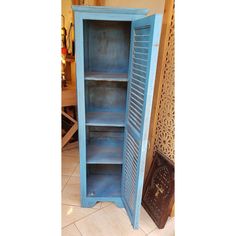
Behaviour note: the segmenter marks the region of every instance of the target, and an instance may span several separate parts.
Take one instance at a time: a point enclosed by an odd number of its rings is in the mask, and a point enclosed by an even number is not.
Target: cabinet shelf
[[[93,72],[89,72],[85,73],[85,80],[102,81],[112,81],[123,82],[127,82],[128,80],[128,74],[126,73],[109,73]]]
[[[92,139],[94,140],[89,141],[87,145],[87,164],[122,164],[122,163],[123,141],[119,140],[112,139],[108,140]]]
[[[94,174],[92,175],[88,175],[87,182],[87,196],[92,197],[120,197],[121,195],[121,175],[101,174]]]
[[[124,127],[125,125],[125,112],[87,112],[86,115],[86,125],[91,126],[107,126],[120,127]]]

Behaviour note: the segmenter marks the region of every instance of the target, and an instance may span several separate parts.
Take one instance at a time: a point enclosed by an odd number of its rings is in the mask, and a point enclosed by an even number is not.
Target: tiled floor
[[[168,222],[163,230],[158,229],[152,220],[143,208],[141,208],[140,222],[140,226],[139,230],[134,230],[124,209],[118,208],[113,204],[108,202],[99,202],[92,208],[81,208],[80,201],[80,191],[79,158],[77,149],[72,149],[63,152],[62,155],[62,236],[135,236],[142,236],[146,235],[151,236],[174,236],[174,218],[169,218]]]

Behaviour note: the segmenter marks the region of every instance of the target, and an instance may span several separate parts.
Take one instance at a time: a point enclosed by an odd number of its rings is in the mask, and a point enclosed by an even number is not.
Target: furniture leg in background
[[[62,116],[66,117],[73,125],[71,127],[67,132],[62,138],[62,149],[68,143],[78,129],[78,123],[76,119],[69,114],[67,113],[63,110],[64,108],[77,105],[76,92],[76,91],[75,87],[67,87],[62,90]]]

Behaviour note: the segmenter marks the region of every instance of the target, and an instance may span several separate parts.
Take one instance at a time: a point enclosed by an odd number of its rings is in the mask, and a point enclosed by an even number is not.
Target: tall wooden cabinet
[[[73,6],[75,17],[75,28],[76,68],[78,103],[80,165],[81,187],[81,207],[91,207],[98,201],[112,201],[119,207],[125,207],[134,228],[138,229],[146,154],[148,142],[148,136],[154,84],[162,19],[162,15],[154,15],[146,17],[147,9],[126,9],[106,7],[95,7]]]

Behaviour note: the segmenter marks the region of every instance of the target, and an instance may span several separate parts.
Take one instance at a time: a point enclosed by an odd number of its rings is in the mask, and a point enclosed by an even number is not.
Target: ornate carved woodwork
[[[158,112],[157,117],[156,128],[155,132],[156,132],[154,144],[154,148],[153,152],[155,153],[159,151],[169,158],[170,160],[174,161],[175,151],[174,141],[175,135],[175,93],[174,89],[175,85],[175,43],[174,32],[175,34],[174,27],[175,29],[174,3],[172,13],[170,25],[168,32],[167,41],[167,46],[165,52],[165,60],[163,66],[163,71],[162,76],[163,74],[162,82],[160,100],[158,106]]]
[[[164,156],[157,152],[154,158],[147,178],[145,184],[142,202],[142,204],[145,209],[156,224],[160,229],[164,227],[169,215],[170,215],[174,200],[174,167],[172,163]]]
[[[175,12],[174,0],[166,0],[163,18],[162,30],[160,44],[158,62],[155,85],[154,92],[153,105],[152,109],[150,130],[149,137],[150,147],[148,151],[146,164],[145,171],[145,179],[148,173],[154,156],[157,151],[163,153],[168,159],[174,163],[175,151],[174,143],[175,135],[175,109],[174,105],[175,101],[175,92],[174,90],[175,82],[175,15],[174,10]]]

